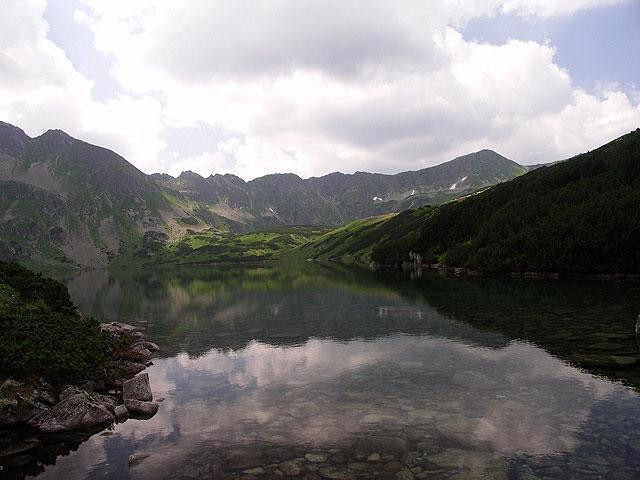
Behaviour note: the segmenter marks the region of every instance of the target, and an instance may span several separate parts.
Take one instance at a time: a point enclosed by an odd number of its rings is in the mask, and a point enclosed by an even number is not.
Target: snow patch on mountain
[[[468,177],[467,176],[463,177],[463,178],[452,185],[451,186],[449,189],[451,190],[455,190],[458,186],[460,184],[464,182]]]

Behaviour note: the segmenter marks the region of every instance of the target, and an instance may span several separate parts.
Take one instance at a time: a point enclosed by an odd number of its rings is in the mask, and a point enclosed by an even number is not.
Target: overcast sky
[[[145,172],[235,173],[247,179],[273,172],[293,172],[305,177],[333,172],[373,171],[389,173],[429,166],[481,148],[490,148],[525,165],[570,157],[640,127],[640,0],[229,0],[0,0],[0,119],[22,127],[31,137],[57,127],[76,137],[114,150]]]

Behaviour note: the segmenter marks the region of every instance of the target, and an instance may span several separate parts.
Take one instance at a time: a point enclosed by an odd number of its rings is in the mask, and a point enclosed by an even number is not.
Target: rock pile
[[[139,373],[151,364],[150,359],[159,348],[156,344],[144,340],[143,334],[130,325],[118,322],[101,323],[101,330],[109,337],[114,348],[110,370],[105,377],[97,380],[86,380],[74,385],[57,389],[41,378],[34,377],[21,382],[8,378],[0,387],[0,426],[11,426],[26,422],[31,426],[47,433],[55,433],[78,429],[85,430],[93,430],[110,424],[116,421],[125,421],[130,415],[150,418],[158,411],[159,405],[153,402],[153,397],[147,373]]]

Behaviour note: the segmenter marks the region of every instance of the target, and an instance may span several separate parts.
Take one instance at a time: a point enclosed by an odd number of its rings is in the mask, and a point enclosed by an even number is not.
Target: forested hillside
[[[537,169],[515,179],[433,209],[422,209],[403,214],[415,217],[411,224],[399,225],[397,216],[377,224],[360,239],[358,245],[365,245],[369,253],[366,258],[381,264],[399,264],[410,260],[410,252],[419,253],[423,263],[441,263],[453,267],[463,267],[486,272],[533,271],[567,273],[640,273],[640,128],[591,152],[552,165]],[[339,252],[323,251],[326,257],[360,256],[357,250]],[[302,248],[307,252],[313,253],[317,241]],[[340,235],[340,231],[325,235],[323,242],[327,245],[332,235]]]

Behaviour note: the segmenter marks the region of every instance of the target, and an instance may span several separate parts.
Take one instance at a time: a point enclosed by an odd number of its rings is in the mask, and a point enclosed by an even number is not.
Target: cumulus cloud
[[[304,176],[359,170],[391,172],[425,167],[480,148],[493,148],[517,161],[528,163],[560,159],[624,133],[640,124],[638,98],[612,85],[590,93],[574,87],[569,73],[557,64],[553,45],[514,39],[498,45],[469,41],[459,31],[472,18],[515,14],[543,18],[611,4],[618,0],[580,0],[573,2],[502,0],[444,0],[437,2],[372,0],[367,2],[274,0],[269,2],[250,0],[224,1],[83,0],[74,20],[94,33],[94,47],[112,59],[111,74],[123,89],[103,103],[91,97],[92,82],[76,71],[63,50],[47,39],[47,24],[42,17],[46,2],[32,0],[10,9],[11,15],[0,18],[0,115],[34,133],[55,127],[116,150],[146,172],[163,171],[175,174],[188,169],[203,174],[232,172],[249,179],[270,172],[292,172]],[[202,151],[194,151],[187,133],[197,127],[218,132]]]
[[[43,17],[47,2],[40,0],[26,0],[1,7],[0,24],[0,118],[24,128],[30,135],[38,135],[50,128],[60,128],[79,138],[111,148],[134,161],[142,169],[153,170],[158,153],[166,147],[159,136],[163,128],[159,100],[150,96],[133,96],[116,94],[105,102],[95,101],[92,97],[93,82],[78,73],[64,51],[47,38],[49,26]]]

